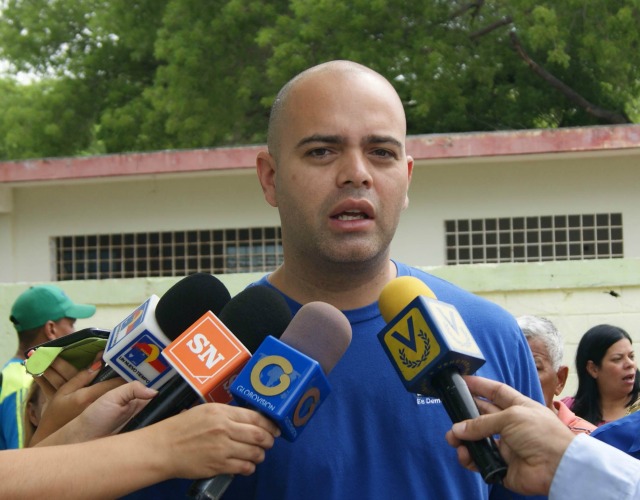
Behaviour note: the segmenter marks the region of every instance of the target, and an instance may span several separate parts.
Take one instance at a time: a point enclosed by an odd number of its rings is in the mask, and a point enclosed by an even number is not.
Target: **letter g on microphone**
[[[287,390],[291,383],[291,379],[289,375],[293,372],[293,366],[287,359],[281,356],[271,355],[263,358],[256,362],[255,366],[252,368],[250,376],[251,383],[256,392],[260,393],[266,396],[275,396],[281,394]],[[279,381],[276,385],[268,386],[262,383],[261,379],[261,375],[264,370],[274,365],[278,367],[284,372],[279,376]]]
[[[318,362],[274,338],[269,335],[263,342],[233,383],[230,392],[238,403],[261,411],[275,422],[281,430],[284,438],[293,442],[306,426],[310,418],[330,392],[329,384]],[[251,395],[262,398],[259,405]],[[247,390],[251,391],[252,395],[247,394]]]

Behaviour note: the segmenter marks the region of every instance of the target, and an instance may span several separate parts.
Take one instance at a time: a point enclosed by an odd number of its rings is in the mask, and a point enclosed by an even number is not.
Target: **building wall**
[[[277,210],[266,204],[253,169],[228,172],[193,173],[182,176],[168,175],[100,180],[14,184],[10,190],[12,200],[9,212],[0,212],[0,256],[4,265],[0,267],[0,282],[43,281],[53,280],[51,237],[73,234],[104,234],[123,232],[165,231],[191,229],[214,229],[279,225]],[[608,152],[606,156],[594,153],[579,156],[565,154],[419,162],[414,169],[410,192],[410,204],[403,216],[391,249],[397,258],[410,264],[439,266],[445,263],[444,219],[616,212],[623,212],[625,257],[640,258],[640,234],[632,229],[640,226],[640,213],[637,209],[636,189],[640,182],[640,171],[637,167],[639,152]]]
[[[443,265],[445,261],[444,219],[457,219],[605,213],[621,212],[623,216],[625,257],[640,258],[640,232],[634,229],[640,227],[640,211],[637,207],[637,190],[640,185],[640,170],[638,166],[638,155],[616,153],[605,156],[594,154],[579,157],[562,155],[539,157],[513,157],[488,159],[474,162],[466,161],[428,162],[415,168],[410,193],[410,205],[402,219],[393,248],[395,253],[414,265]]]
[[[638,345],[640,340],[640,259],[618,259],[606,261],[558,262],[531,264],[518,264],[424,267],[428,271],[501,305],[514,315],[531,314],[546,316],[554,322],[565,337],[565,362],[570,368],[570,379],[563,395],[574,394],[576,383],[573,362],[576,347],[582,334],[591,326],[601,323],[611,323],[627,330]],[[91,326],[110,329],[153,293],[160,296],[180,278],[143,279],[61,282],[60,286],[76,301],[97,304],[98,310],[94,317],[76,322],[78,329]],[[0,311],[4,311],[0,318],[0,363],[9,358],[17,349],[17,337],[8,319],[8,313],[15,298],[28,287],[27,283],[0,283]],[[257,277],[257,273],[219,276],[233,296]]]
[[[127,232],[166,231],[192,229],[216,229],[242,227],[280,225],[276,210],[267,210],[258,181],[253,173],[236,172],[232,174],[209,174],[181,177],[165,176],[153,178],[120,180],[96,183],[80,183],[23,185],[14,187],[12,221],[6,225],[13,228],[6,238],[12,242],[12,265],[0,268],[0,281],[10,282],[52,280],[50,241],[52,237],[74,234],[105,234]]]
[[[640,339],[640,242],[637,188],[640,184],[640,125],[614,127],[419,136],[408,139],[407,149],[417,160],[410,189],[410,205],[403,216],[392,246],[392,255],[399,260],[419,266],[501,305],[515,315],[528,313],[548,316],[566,336],[565,363],[572,367],[575,348],[584,330],[598,323],[609,322],[627,329],[637,343]],[[264,146],[246,147],[0,163],[0,362],[9,358],[17,347],[17,339],[7,316],[14,299],[31,284],[53,281],[51,240],[54,236],[196,229],[214,229],[279,225],[278,213],[264,201],[253,167],[256,152]],[[625,259],[595,261],[461,266],[445,266],[444,219],[580,214],[623,212]],[[152,293],[162,295],[178,278],[59,282],[74,300],[98,304],[98,313],[91,319],[78,321],[78,328],[94,326],[110,329]],[[220,275],[234,295],[257,275]],[[573,368],[566,394],[574,392],[575,372]]]

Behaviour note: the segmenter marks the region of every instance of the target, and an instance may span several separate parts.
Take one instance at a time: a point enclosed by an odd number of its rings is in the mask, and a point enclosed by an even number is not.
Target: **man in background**
[[[40,285],[31,287],[20,295],[12,306],[10,318],[18,334],[19,344],[17,352],[4,366],[1,373],[0,400],[0,449],[11,449],[23,447],[23,426],[24,398],[33,379],[26,371],[23,365],[25,351],[36,345],[65,336],[75,331],[75,320],[92,317],[96,310],[95,305],[75,304],[62,289],[52,285]]]
[[[583,433],[588,434],[595,430],[596,426],[576,415],[561,401],[554,401],[554,396],[560,395],[566,383],[568,375],[568,366],[562,364],[563,356],[563,339],[554,324],[547,318],[529,315],[524,315],[517,318],[518,323],[524,334],[531,349],[538,373],[546,406],[554,412],[565,425],[575,434]]]

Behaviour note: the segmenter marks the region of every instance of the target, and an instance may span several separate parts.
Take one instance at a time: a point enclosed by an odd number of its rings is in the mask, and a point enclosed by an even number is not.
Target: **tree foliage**
[[[0,57],[10,62],[15,69],[37,77],[25,85],[9,75],[0,80],[0,157],[5,159],[244,144],[264,141],[270,103],[281,85],[305,67],[332,59],[351,59],[376,69],[393,82],[406,105],[409,133],[416,134],[626,123],[640,120],[640,59],[639,50],[640,1],[636,0],[568,0],[558,1],[500,0],[451,1],[447,0],[299,0],[73,0],[4,0],[0,22]]]

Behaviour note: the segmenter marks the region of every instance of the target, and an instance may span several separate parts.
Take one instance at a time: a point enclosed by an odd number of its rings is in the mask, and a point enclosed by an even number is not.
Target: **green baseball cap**
[[[48,321],[57,321],[66,317],[75,319],[80,318],[90,318],[96,311],[96,306],[85,304],[76,304],[67,296],[65,292],[56,286],[50,285],[39,285],[31,287],[20,295],[12,306],[10,319],[18,332],[28,330],[42,326]]]

